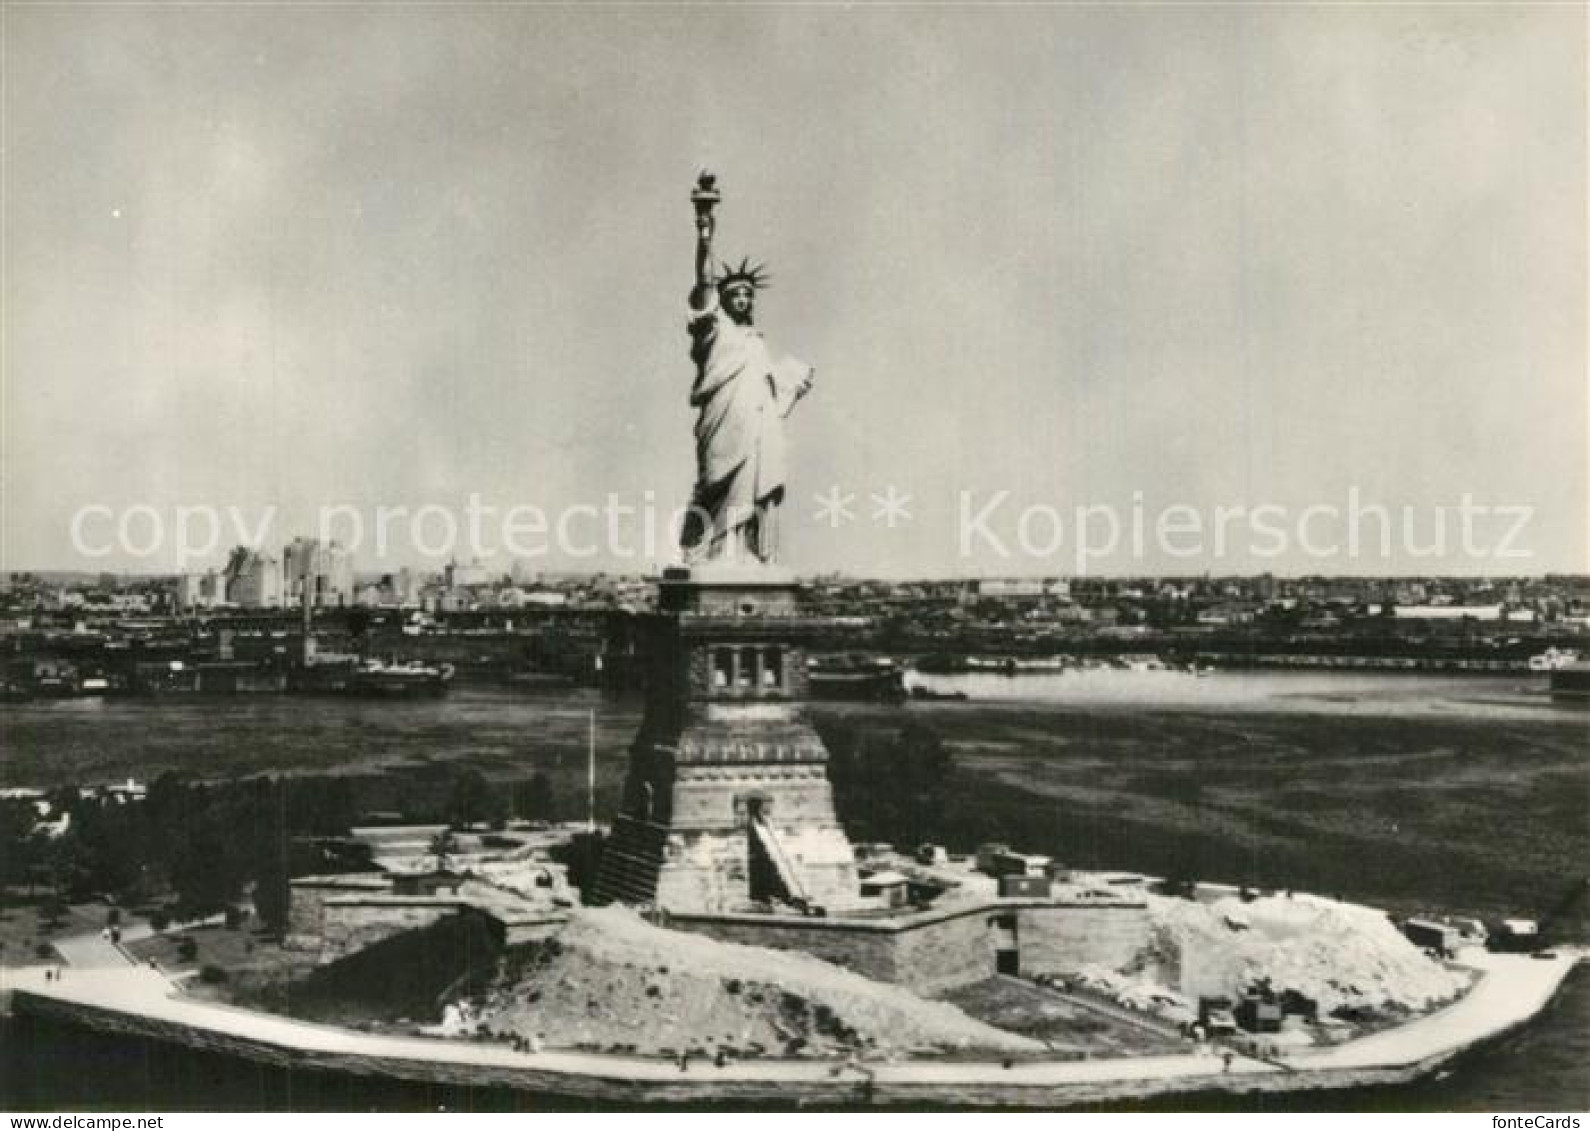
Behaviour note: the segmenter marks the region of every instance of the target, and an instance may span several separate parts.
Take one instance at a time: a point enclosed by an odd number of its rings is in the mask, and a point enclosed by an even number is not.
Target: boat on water
[[[288,690],[302,693],[343,695],[357,697],[394,698],[438,696],[445,693],[455,673],[454,665],[418,660],[381,659],[369,656],[369,637],[361,630],[356,633],[358,651],[351,653],[330,653],[319,650],[314,633],[311,587],[306,577],[302,598],[301,653],[298,665],[287,682]]]
[[[944,691],[932,688],[922,684],[913,684],[909,689],[911,699],[917,701],[966,701],[969,697],[967,692],[963,690],[956,690]]]
[[[891,702],[905,699],[904,673],[891,658],[852,655],[839,657],[813,657],[807,660],[808,687],[813,698]]]
[[[406,661],[338,657],[328,660],[320,659],[299,668],[290,689],[302,693],[395,698],[433,696],[445,693],[454,675],[454,667],[448,664],[431,664],[416,660]]]
[[[1539,672],[1550,672],[1564,669],[1580,661],[1580,654],[1577,650],[1552,647],[1543,652],[1531,657],[1528,662],[1529,670]]]
[[[1011,674],[1063,672],[1072,664],[1065,656],[1038,656],[1032,657],[1009,658],[1005,663],[1005,670]]]
[[[1590,660],[1577,660],[1549,670],[1549,690],[1553,698],[1590,703]]]
[[[420,661],[399,662],[395,661],[366,660],[351,673],[345,694],[384,697],[439,695],[445,692],[454,674],[454,668],[448,664],[430,664]]]
[[[976,656],[965,658],[965,670],[975,672],[988,672],[1011,676],[1033,673],[1062,673],[1075,663],[1062,655],[1022,657],[1004,656],[988,657]]]

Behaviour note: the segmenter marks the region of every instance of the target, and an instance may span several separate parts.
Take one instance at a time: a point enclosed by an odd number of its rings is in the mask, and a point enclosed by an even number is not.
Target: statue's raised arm
[[[690,197],[695,207],[697,235],[695,266],[695,284],[691,294],[691,305],[697,310],[706,309],[716,283],[712,254],[712,244],[715,228],[714,207],[722,198],[716,187],[716,176],[709,171],[702,170]]]

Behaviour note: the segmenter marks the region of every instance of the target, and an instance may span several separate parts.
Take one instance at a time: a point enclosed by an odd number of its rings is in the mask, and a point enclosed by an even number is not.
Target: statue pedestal
[[[659,610],[666,612],[689,612],[725,615],[793,615],[797,613],[798,584],[792,573],[781,568],[766,565],[714,562],[694,567],[673,567],[665,570],[659,582]]]
[[[604,854],[596,889],[598,900],[649,904],[673,912],[726,912],[779,901],[813,911],[843,908],[857,901],[859,888],[852,850],[835,814],[823,743],[806,718],[808,645],[815,637],[838,630],[835,622],[800,615],[797,584],[787,572],[760,566],[715,565],[666,572],[659,583],[659,609],[641,627],[647,675],[646,713],[633,747],[623,802]]]

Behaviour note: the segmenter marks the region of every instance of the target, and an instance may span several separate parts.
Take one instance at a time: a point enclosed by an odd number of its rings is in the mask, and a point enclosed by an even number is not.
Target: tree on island
[[[507,809],[499,790],[494,789],[478,769],[467,767],[455,771],[447,804],[447,819],[454,828],[466,829],[479,823],[484,823],[497,827],[506,819]]]
[[[843,824],[859,839],[886,840],[906,847],[942,836],[949,805],[953,758],[941,736],[929,726],[913,721],[891,734],[868,729],[853,729],[848,722],[837,720],[818,726],[830,751],[829,775],[834,791],[836,809]]]
[[[201,917],[218,912],[240,895],[248,864],[238,858],[238,841],[233,824],[225,819],[219,807],[200,809],[196,817],[185,822],[174,833],[170,862],[170,879],[178,898],[177,910],[184,917]]]
[[[515,817],[530,820],[552,820],[555,815],[555,796],[550,778],[543,772],[538,771],[531,778],[514,783],[512,790],[513,803],[512,807]]]
[[[16,801],[0,801],[0,890],[12,886],[27,886],[31,895],[35,873],[34,869],[43,839],[36,834],[37,815],[31,801],[20,800]]]

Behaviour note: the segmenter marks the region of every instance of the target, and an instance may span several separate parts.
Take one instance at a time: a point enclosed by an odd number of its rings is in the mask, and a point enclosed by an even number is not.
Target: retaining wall
[[[214,1030],[17,991],[12,1004],[18,1013],[83,1026],[102,1032],[159,1041],[294,1070],[314,1070],[454,1086],[507,1088],[543,1096],[617,1104],[756,1105],[780,1109],[803,1106],[907,1106],[1060,1108],[1178,1094],[1286,1092],[1402,1084],[1424,1076],[1465,1050],[1453,1050],[1409,1064],[1373,1068],[1224,1075],[1212,1056],[1210,1073],[1162,1078],[1053,1083],[1001,1078],[997,1064],[964,1064],[965,1069],[983,1074],[983,1079],[893,1079],[890,1066],[881,1066],[870,1076],[852,1070],[813,1078],[714,1079],[706,1064],[670,1080],[636,1078],[631,1057],[591,1058],[611,1061],[612,1069],[579,1072],[493,1063],[444,1061],[307,1049],[244,1038]]]
[[[813,918],[764,915],[673,915],[666,921],[669,927],[705,934],[723,941],[780,949],[804,951],[877,980],[902,984],[921,994],[934,994],[988,978],[996,972],[996,952],[1002,923],[1013,925],[1020,970],[1025,974],[1072,972],[1088,964],[1123,965],[1149,940],[1149,918],[1143,904],[1080,905],[1018,900],[998,900],[881,919]]]

